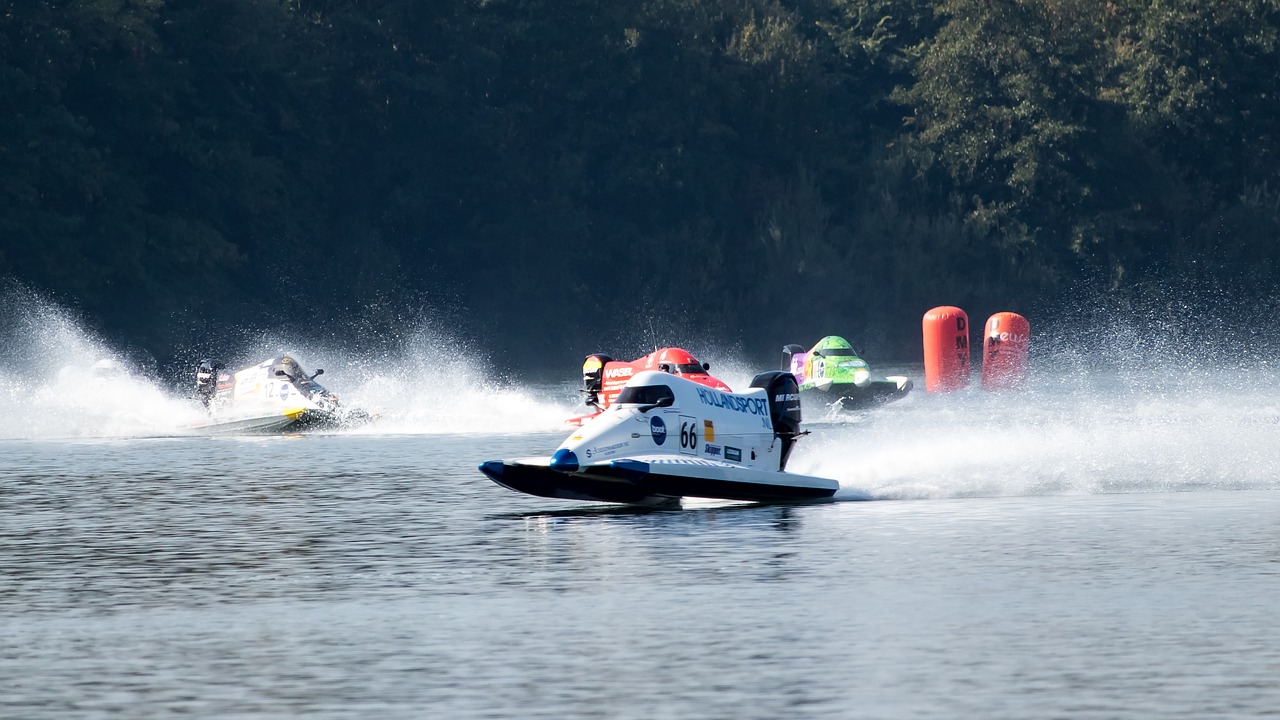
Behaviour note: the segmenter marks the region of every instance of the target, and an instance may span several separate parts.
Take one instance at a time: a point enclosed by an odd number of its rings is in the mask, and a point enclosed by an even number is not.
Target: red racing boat
[[[731,392],[731,387],[709,374],[710,364],[700,362],[689,352],[681,348],[669,347],[656,350],[652,353],[630,362],[618,361],[605,354],[592,354],[585,359],[582,370],[583,380],[582,392],[586,395],[586,404],[594,409],[592,413],[567,420],[569,425],[580,426],[610,406],[633,375],[646,371],[658,371],[677,375],[710,388]]]

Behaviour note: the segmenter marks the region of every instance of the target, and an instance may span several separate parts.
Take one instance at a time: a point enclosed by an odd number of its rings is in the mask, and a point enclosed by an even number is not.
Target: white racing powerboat
[[[244,433],[266,433],[314,428],[337,428],[369,420],[367,413],[342,406],[338,397],[314,380],[325,371],[319,369],[314,373],[307,373],[295,358],[283,354],[233,373],[226,371],[222,363],[215,360],[204,360],[199,364],[196,374],[196,392],[208,412],[208,419],[191,424],[190,429],[203,432],[235,434]]]
[[[832,497],[840,487],[838,481],[786,472],[786,463],[800,432],[801,410],[797,382],[792,374],[778,371],[759,374],[747,392],[735,393],[712,388],[674,374],[647,370],[633,375],[607,410],[582,424],[551,456],[488,461],[478,468],[500,486],[533,495],[551,498],[664,506],[688,497],[765,502],[805,501]]]

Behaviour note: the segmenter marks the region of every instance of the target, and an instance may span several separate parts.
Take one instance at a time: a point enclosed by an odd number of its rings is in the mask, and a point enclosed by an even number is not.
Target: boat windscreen
[[[825,357],[851,357],[856,356],[855,352],[851,349],[847,348],[834,348],[830,349],[822,349],[814,351],[813,355]]]
[[[665,368],[669,368],[668,372],[675,374],[687,375],[692,374],[705,374],[707,371],[702,365],[694,363],[688,363],[684,364],[665,364]]]
[[[269,377],[274,378],[280,377],[282,374],[292,380],[304,378],[308,375],[303,368],[294,361],[288,358],[272,363],[268,372]]]
[[[323,391],[323,387],[312,379],[312,375],[305,370],[297,361],[289,357],[279,359],[270,366],[268,373],[269,377],[275,379],[285,377],[305,394],[309,394],[319,391]]]
[[[657,405],[665,399],[673,403],[674,395],[671,389],[663,384],[655,386],[630,386],[622,388],[614,404],[630,404]]]
[[[294,385],[305,395],[313,395],[319,393],[326,393],[327,391],[321,384],[310,378],[303,377],[294,381]]]

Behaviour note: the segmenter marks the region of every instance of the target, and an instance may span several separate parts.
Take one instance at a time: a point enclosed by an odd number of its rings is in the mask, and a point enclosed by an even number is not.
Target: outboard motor
[[[765,388],[767,393],[771,420],[775,435],[782,443],[782,449],[779,470],[784,470],[796,439],[801,433],[801,408],[800,395],[795,376],[785,371],[771,371],[756,375],[751,382],[751,388]]]
[[[599,393],[602,389],[603,385],[604,366],[608,363],[613,361],[612,357],[602,354],[592,354],[585,359],[582,370],[583,376],[583,386],[581,390],[586,394],[586,405],[599,408]]]
[[[198,364],[196,371],[196,377],[195,386],[197,395],[205,407],[209,407],[216,393],[219,373],[225,366],[221,361],[210,359],[203,359]]]

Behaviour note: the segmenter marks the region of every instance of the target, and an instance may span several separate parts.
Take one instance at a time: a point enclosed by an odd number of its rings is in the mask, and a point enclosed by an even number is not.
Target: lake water
[[[1042,718],[1256,717],[1280,711],[1280,410],[1274,372],[1265,366],[1185,376],[1168,367],[1104,373],[1039,372],[1025,394],[914,395],[875,412],[838,418],[805,409],[813,433],[800,442],[791,469],[838,478],[843,487],[835,502],[781,507],[690,500],[681,510],[644,511],[522,496],[492,484],[475,469],[482,460],[549,453],[564,436],[559,420],[578,411],[572,388],[561,384],[401,383],[375,372],[343,389],[341,371],[328,373],[343,397],[378,407],[381,419],[360,431],[273,437],[186,437],[180,428],[195,410],[183,394],[136,378],[103,383],[66,367],[5,375],[0,404],[0,717],[615,718]]]

